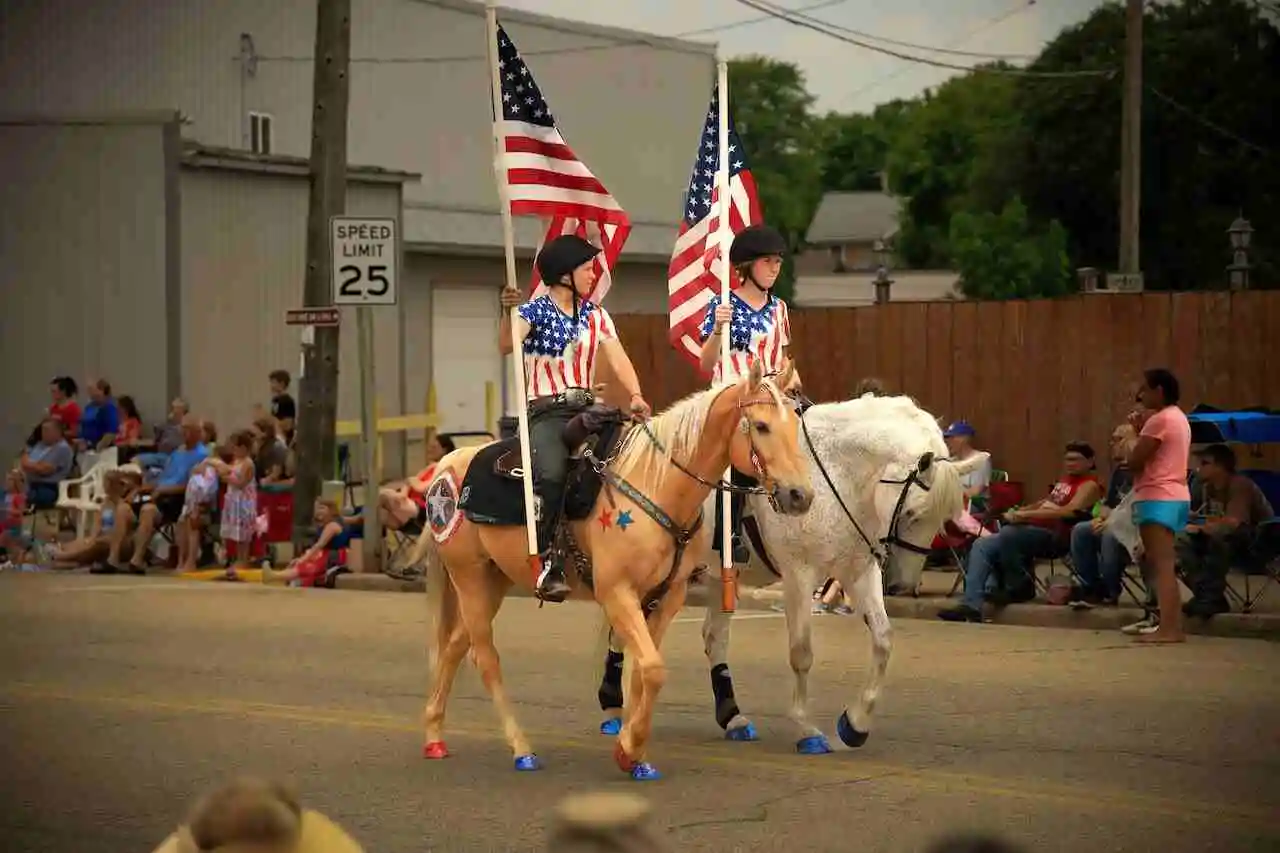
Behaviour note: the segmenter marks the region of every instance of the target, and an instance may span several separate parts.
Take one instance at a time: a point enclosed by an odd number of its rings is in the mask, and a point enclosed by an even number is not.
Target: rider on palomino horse
[[[719,293],[711,297],[701,328],[703,343],[700,359],[701,369],[712,374],[714,383],[737,380],[748,373],[755,362],[761,362],[765,375],[781,374],[789,361],[790,331],[788,308],[784,301],[771,292],[780,272],[787,247],[784,237],[775,229],[766,225],[752,225],[743,229],[734,237],[728,259],[743,284],[731,293],[728,305],[721,304]],[[745,500],[744,495],[736,494],[731,497],[731,520],[734,563],[746,563],[748,554],[739,536]],[[720,361],[721,337],[727,324],[729,328],[729,360],[726,365]],[[730,482],[740,486],[756,486],[756,480],[734,469]],[[718,531],[722,493],[717,493],[717,526],[713,548],[718,553],[722,550],[722,534]],[[797,373],[791,384],[793,390],[800,385]]]
[[[571,591],[553,545],[565,497],[568,451],[563,438],[566,424],[576,415],[592,405],[595,369],[600,351],[608,360],[612,371],[630,395],[630,411],[636,417],[647,417],[652,410],[643,396],[633,364],[618,339],[612,319],[604,308],[586,299],[595,281],[594,260],[600,249],[576,235],[561,235],[545,244],[535,262],[548,293],[526,302],[515,288],[504,288],[501,299],[504,310],[498,342],[504,356],[512,351],[509,308],[519,305],[516,337],[522,341],[532,460],[537,473],[541,510],[537,531],[543,569],[537,583],[537,596],[549,602],[563,602]]]

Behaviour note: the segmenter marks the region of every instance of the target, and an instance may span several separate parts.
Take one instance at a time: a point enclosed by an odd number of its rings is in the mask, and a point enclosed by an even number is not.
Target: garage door
[[[498,311],[498,290],[492,287],[437,284],[433,292],[432,369],[436,392],[437,410],[441,419],[441,431],[478,431],[495,429],[495,424],[486,423],[486,385],[491,382],[496,406],[500,406],[502,358],[497,349]],[[502,412],[493,412],[495,419]]]

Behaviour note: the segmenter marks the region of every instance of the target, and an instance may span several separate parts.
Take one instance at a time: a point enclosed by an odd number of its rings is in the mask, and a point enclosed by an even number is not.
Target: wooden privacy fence
[[[854,308],[792,309],[793,352],[809,396],[818,401],[849,399],[859,379],[876,375],[892,390],[909,394],[941,419],[967,418],[977,428],[979,445],[992,451],[996,465],[1027,484],[1032,495],[1047,487],[1058,473],[1062,445],[1073,439],[1088,440],[1100,454],[1104,472],[1109,433],[1131,408],[1142,369],[1165,365],[1181,379],[1184,409],[1202,402],[1223,408],[1265,405],[1280,408],[1280,291],[1098,294],[1034,301],[900,303]],[[651,402],[659,409],[706,384],[668,342],[665,315],[619,315],[614,318]],[[1248,467],[1267,464],[1241,459]]]

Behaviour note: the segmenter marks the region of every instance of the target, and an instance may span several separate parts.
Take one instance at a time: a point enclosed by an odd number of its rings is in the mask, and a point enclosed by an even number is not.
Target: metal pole
[[[1127,0],[1121,140],[1120,217],[1119,267],[1122,274],[1133,275],[1140,272],[1141,130],[1143,42],[1143,0]]]
[[[314,62],[312,135],[310,159],[310,188],[306,248],[306,268],[303,305],[310,308],[332,305],[331,278],[330,217],[345,213],[350,42],[350,0],[318,0]],[[314,331],[314,346],[304,347],[304,370],[299,386],[300,405],[297,421],[297,469],[294,492],[294,546],[301,547],[310,534],[312,504],[321,495],[321,482],[335,463],[335,430],[338,390],[339,328],[321,326]]]
[[[380,478],[377,461],[378,434],[374,350],[373,308],[362,306],[356,308],[357,320],[357,339],[359,354],[361,419],[362,438],[361,442],[362,462],[366,484],[364,491],[362,572],[375,572],[380,570],[382,531],[377,506],[377,496]]]
[[[728,65],[726,60],[719,58],[717,66],[719,158],[717,181],[719,202],[717,242],[721,253],[719,270],[720,274],[721,304],[730,305],[730,268],[728,239],[731,233],[730,218],[728,103]],[[731,613],[736,610],[736,579],[734,575],[731,540],[731,495],[723,494],[721,504],[721,524],[722,528],[721,605],[722,612]],[[730,334],[722,334],[720,360],[723,377],[730,366]],[[731,465],[723,477],[727,481],[732,475]]]
[[[514,251],[514,235],[503,156],[504,142],[502,97],[497,42],[498,27],[495,0],[486,0],[486,44],[489,60],[494,121],[494,172],[499,194],[504,239],[507,287],[519,288]],[[525,379],[522,348],[522,343],[518,338],[517,309],[513,307],[510,311],[512,346],[511,356],[514,373],[514,387],[510,396],[515,406],[518,428],[529,565],[534,583],[542,571],[538,553],[527,404],[525,398]]]

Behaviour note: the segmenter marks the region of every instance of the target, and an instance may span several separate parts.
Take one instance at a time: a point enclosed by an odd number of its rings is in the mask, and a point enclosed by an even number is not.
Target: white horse
[[[917,577],[931,543],[946,521],[959,517],[964,505],[960,477],[981,463],[981,454],[963,462],[951,462],[937,420],[910,398],[865,396],[845,402],[813,405],[803,415],[800,448],[809,463],[815,494],[809,513],[792,518],[765,511],[765,500],[754,495],[749,499],[767,554],[783,578],[791,668],[795,678],[792,704],[788,715],[798,728],[797,752],[806,755],[832,752],[826,736],[810,721],[808,679],[813,659],[811,636],[812,592],[820,581],[831,576],[839,581],[870,631],[873,654],[873,671],[851,714],[847,706],[836,722],[837,735],[849,747],[863,746],[869,735],[871,720],[892,651],[892,633],[883,598],[884,563],[891,558],[906,577]],[[722,612],[718,595],[709,595],[703,627],[705,650],[710,664],[716,719],[730,741],[757,740],[755,728],[737,705],[727,663],[731,615]],[[610,643],[598,697],[606,718],[600,732],[611,735],[620,721],[622,653]],[[718,586],[719,554],[708,551],[704,559],[712,568],[707,583]],[[706,511],[712,516],[715,493],[708,498]]]

